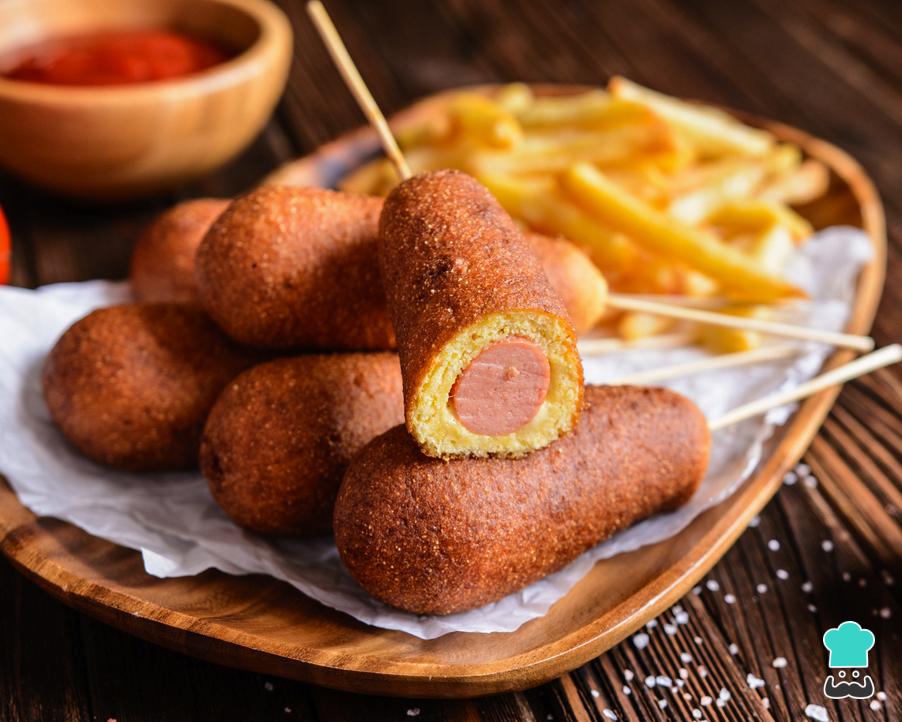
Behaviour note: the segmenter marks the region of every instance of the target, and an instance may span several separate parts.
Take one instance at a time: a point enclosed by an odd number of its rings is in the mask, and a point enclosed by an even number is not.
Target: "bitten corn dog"
[[[588,548],[645,517],[684,504],[694,492],[706,472],[710,439],[704,415],[690,400],[666,389],[630,387],[587,387],[586,406],[573,433],[521,459],[453,459],[446,462],[425,457],[401,426],[376,438],[360,452],[349,467],[338,495],[333,522],[336,543],[345,566],[367,592],[389,605],[418,614],[452,614],[493,602],[563,567]]]
[[[250,369],[228,384],[209,415],[201,444],[201,469],[219,506],[239,525],[264,534],[310,536],[331,532],[332,508],[342,476],[353,455],[374,437],[403,421],[400,367],[395,353],[350,354],[314,355],[275,360]]]
[[[376,244],[382,200],[318,189],[264,187],[234,201],[211,229],[198,252],[196,275],[202,304],[225,331],[237,340],[261,347],[288,348],[390,350],[396,343],[379,277]],[[602,313],[606,294],[605,280],[585,254],[567,241],[528,233],[529,243],[555,290],[561,295],[579,333],[593,328]],[[158,279],[157,287],[167,287],[166,279]]]
[[[66,437],[88,458],[113,467],[136,471],[189,469],[196,467],[200,437],[206,417],[222,388],[244,369],[261,359],[260,355],[234,345],[197,307],[177,304],[128,304],[96,310],[71,326],[54,345],[43,368],[43,390],[51,416]]]
[[[404,385],[406,426],[426,454],[437,457],[503,455],[517,456],[542,447],[571,430],[579,415],[583,396],[582,367],[576,350],[575,333],[564,307],[519,229],[486,189],[470,176],[456,171],[440,171],[414,177],[398,185],[386,199],[379,225],[379,265],[397,339]]]

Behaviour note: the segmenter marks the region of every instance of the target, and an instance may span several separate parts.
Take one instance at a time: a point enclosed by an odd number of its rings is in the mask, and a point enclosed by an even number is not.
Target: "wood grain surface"
[[[902,714],[899,650],[900,420],[902,385],[898,371],[884,371],[848,386],[804,461],[813,473],[785,487],[699,589],[647,631],[648,641],[636,636],[566,677],[526,692],[458,702],[395,700],[353,695],[219,667],[155,647],[82,616],[54,601],[0,560],[0,719],[285,719],[604,720],[608,709],[620,719],[692,719],[695,708],[704,719],[802,719],[808,702],[823,704],[820,688],[827,665],[820,637],[826,628],[850,617],[873,629],[878,640],[869,671],[887,696],[877,709],[849,700],[827,706],[832,719],[898,719]],[[864,0],[853,7],[838,0],[667,3],[663,0],[593,3],[370,3],[330,2],[330,8],[377,99],[390,111],[418,96],[450,85],[518,79],[593,83],[616,71],[669,92],[725,104],[798,125],[839,144],[865,163],[885,195],[890,229],[889,284],[874,330],[879,344],[898,339],[900,326],[899,255],[900,169],[896,158],[900,139],[899,14],[895,4]],[[83,209],[3,178],[0,201],[10,217],[15,242],[14,281],[22,285],[124,274],[130,246],[140,226],[176,196],[114,207]],[[249,186],[283,159],[306,152],[361,121],[297,2],[285,5],[296,26],[296,62],[289,89],[276,118],[250,151],[229,168],[178,195],[231,194]],[[646,685],[646,677],[660,675],[662,684]],[[686,669],[683,688],[670,691]]]

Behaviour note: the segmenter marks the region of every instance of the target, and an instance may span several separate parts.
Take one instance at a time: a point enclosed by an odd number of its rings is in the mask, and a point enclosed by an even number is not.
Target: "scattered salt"
[[[598,698],[600,697],[600,693],[599,691],[595,689],[591,689],[590,692],[592,697],[594,698]]]
[[[633,680],[635,676],[633,672],[628,669],[624,671],[624,677],[626,681],[631,681]]]
[[[688,679],[689,675],[688,669],[684,668],[680,668],[678,672],[681,679],[684,680]]]
[[[804,714],[810,719],[816,720],[818,722],[829,722],[829,717],[826,708],[822,706],[814,704],[809,704],[805,707]]]
[[[658,703],[659,708],[664,709],[669,705],[665,699],[660,699],[659,698]],[[880,703],[875,703],[878,704]]]
[[[677,624],[682,625],[689,623],[689,614],[683,610],[679,610],[675,615],[675,620]]]
[[[651,619],[645,625],[647,629],[652,629],[658,626],[658,620],[656,619]]]
[[[713,579],[706,580],[706,586],[709,591],[715,592],[719,590],[720,586],[717,581]]]
[[[785,580],[789,578],[789,575],[787,571],[783,569],[779,569],[776,571],[776,575],[780,580]]]
[[[772,663],[773,667],[778,669],[786,667],[788,663],[786,659],[782,656],[774,659]]]
[[[813,590],[813,585],[811,581],[805,581],[801,586],[802,591],[807,594],[807,593],[811,593]]]
[[[665,632],[668,636],[673,636],[677,634],[677,629],[675,625],[666,623],[662,626]]]
[[[881,608],[879,613],[881,618],[886,619],[891,618],[892,612],[890,606]]]
[[[641,650],[648,646],[649,638],[647,634],[643,633],[636,633],[632,638],[633,643],[637,650]]]
[[[656,683],[655,677],[650,675],[645,678],[644,683],[647,687],[651,688],[655,687]]]
[[[880,702],[876,700],[872,700],[869,705],[870,709],[874,711],[879,711],[882,707],[881,703]]]
[[[680,660],[685,663],[690,663],[692,660],[692,655],[687,652],[683,652],[678,656],[680,656]]]
[[[819,485],[817,480],[814,476],[810,476],[805,478],[803,482],[806,487],[810,489],[815,489]]]
[[[421,711],[421,709],[417,707],[412,708],[408,709],[406,713],[408,717],[415,717],[420,715]]]
[[[672,687],[672,681],[670,677],[663,675],[658,675],[655,679],[657,685],[664,687]]]
[[[774,539],[770,539],[767,544],[769,550],[776,552],[780,549],[780,544],[778,540]]]
[[[702,590],[700,586],[694,586],[692,590],[693,595],[697,596],[700,594]]]
[[[822,540],[821,547],[824,552],[831,552],[834,548],[834,543],[830,540]]]
[[[720,692],[719,693],[719,699],[726,700],[732,699],[731,698],[731,693],[725,688],[721,688]]]
[[[739,652],[739,648],[737,644],[733,643],[732,643],[728,646],[728,650],[730,654],[734,656],[738,654]]]
[[[700,702],[702,706],[708,706],[713,702],[713,698],[707,695],[701,697]]]
[[[881,691],[877,692],[876,696],[879,700],[884,701],[887,699],[887,695],[884,691]]]
[[[763,594],[766,593],[768,588],[766,584],[760,583],[756,586],[756,590],[759,594]]]
[[[284,712],[286,715],[291,714],[292,710],[291,708],[286,706],[285,708],[284,706]]]
[[[800,478],[810,475],[811,471],[810,466],[804,463],[802,463],[797,466],[795,470],[797,474]]]
[[[765,686],[766,682],[762,679],[757,677],[751,673],[747,673],[747,684],[752,690]]]
[[[692,715],[694,719],[698,720],[702,718],[702,713],[698,708],[694,708],[692,711]]]
[[[817,607],[813,604],[808,604],[807,607],[808,611],[813,614],[817,612]]]
[[[753,528],[758,527],[760,523],[760,518],[759,516],[755,516],[749,521],[749,526]]]
[[[604,708],[603,715],[608,719],[612,720],[616,720],[617,716],[615,712],[608,708]]]
[[[861,589],[862,588],[866,587],[867,583],[866,578],[862,577],[858,579],[858,585]]]
[[[696,645],[701,645],[703,644],[703,640],[700,636],[696,636],[692,639]]]
[[[783,483],[788,486],[791,486],[795,484],[798,478],[796,474],[792,470],[784,476]]]
[[[631,688],[626,685],[622,686],[622,691],[624,695],[629,696],[631,693]]]
[[[851,574],[847,571],[842,573],[841,577],[844,582],[849,582],[851,578]]]
[[[702,665],[701,665],[697,667],[697,671],[700,677],[705,679],[708,675],[708,670]]]
[[[728,604],[733,604],[736,602],[736,598],[733,594],[729,593],[724,596],[724,602]]]
[[[267,682],[264,683],[264,688],[267,692],[271,692],[275,689],[273,683],[267,681]]]

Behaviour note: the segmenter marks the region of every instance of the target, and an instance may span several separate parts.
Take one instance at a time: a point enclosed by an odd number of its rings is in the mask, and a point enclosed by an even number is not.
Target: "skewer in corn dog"
[[[706,473],[711,432],[901,360],[902,348],[895,344],[828,372],[800,386],[739,407],[718,419],[707,420],[691,401],[670,390],[622,386],[586,387],[586,407],[573,433],[521,459],[462,458],[443,461],[425,457],[400,425],[371,441],[351,463],[337,497],[333,524],[336,543],[344,565],[367,592],[389,605],[418,614],[452,614],[493,602],[565,566],[585,550],[647,516],[678,507],[690,498]]]

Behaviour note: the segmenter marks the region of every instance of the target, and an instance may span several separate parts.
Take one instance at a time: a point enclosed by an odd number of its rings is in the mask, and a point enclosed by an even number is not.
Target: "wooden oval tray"
[[[145,574],[139,554],[89,535],[74,526],[55,520],[36,517],[21,505],[10,488],[0,480],[0,548],[22,572],[68,605],[135,635],[176,650],[220,663],[351,691],[418,697],[474,696],[535,686],[599,655],[677,601],[716,563],[780,486],[782,478],[803,454],[835,400],[836,389],[808,399],[770,444],[760,468],[734,495],[697,518],[685,531],[662,543],[601,561],[549,613],[511,633],[480,634],[454,633],[427,642],[403,633],[370,627],[312,601],[285,583],[261,576],[236,577],[213,571],[193,577],[161,580]],[[885,268],[885,233],[883,211],[872,183],[858,164],[838,148],[790,127],[744,117],[824,162],[832,172],[830,192],[801,211],[817,227],[847,223],[867,230],[876,254],[860,277],[857,297],[847,332],[867,334],[880,296]],[[331,186],[358,163],[378,152],[375,134],[365,129],[348,134],[307,157],[280,169],[270,180]],[[422,117],[446,96],[429,97],[395,117],[401,125]],[[831,367],[849,360],[850,352],[837,352],[826,364]],[[574,88],[539,88],[543,92],[568,92]]]

